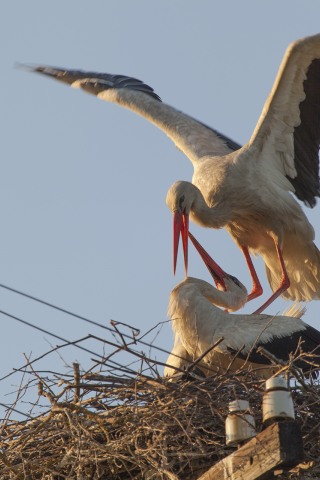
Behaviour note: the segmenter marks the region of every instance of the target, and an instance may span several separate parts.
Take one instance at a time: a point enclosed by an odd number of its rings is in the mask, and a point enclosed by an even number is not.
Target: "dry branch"
[[[189,376],[174,383],[160,377],[156,368],[164,365],[129,347],[130,342],[121,342],[122,346],[89,335],[97,341],[97,346],[102,341],[116,348],[116,352],[122,349],[141,362],[139,370],[130,375],[130,369],[123,367],[108,369],[103,360],[99,364],[99,371],[80,372],[79,368],[75,367],[73,384],[69,375],[45,373],[42,377],[34,368],[34,362],[28,362],[25,375],[30,376],[26,386],[20,386],[20,391],[30,386],[30,378],[39,389],[34,393],[35,397],[48,404],[44,406],[48,411],[45,415],[27,414],[23,421],[10,420],[8,414],[0,427],[0,478],[4,480],[13,478],[54,479],[64,478],[137,480],[148,479],[178,479],[195,480],[211,467],[235,450],[225,445],[225,419],[228,412],[228,403],[236,398],[248,399],[255,417],[258,433],[262,430],[261,406],[264,382],[253,369],[242,369],[232,374],[227,370],[206,379],[194,378]],[[301,425],[307,462],[277,478],[295,478],[299,471],[305,472],[298,478],[319,479],[320,465],[320,388],[317,382],[305,380],[294,366],[294,359],[290,358],[287,363],[281,363],[282,373],[295,372],[301,385],[292,388],[297,421]],[[309,356],[298,350],[295,357],[309,362]],[[7,412],[16,412],[15,406]]]

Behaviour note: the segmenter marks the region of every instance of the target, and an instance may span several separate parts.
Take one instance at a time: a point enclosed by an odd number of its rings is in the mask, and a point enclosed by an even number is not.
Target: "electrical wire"
[[[111,328],[99,323],[82,316],[81,316],[69,311],[33,296],[12,288],[3,284],[0,284],[0,287],[8,290],[32,300],[40,303],[69,315],[102,328],[108,330],[114,334],[115,332]],[[170,352],[162,348],[157,346],[151,345],[151,347],[162,352],[166,353],[170,355]],[[138,339],[134,339],[138,342],[146,346],[150,347],[150,343],[148,343]],[[120,332],[122,336],[128,338],[132,341],[132,337],[124,333]]]
[[[24,324],[40,331],[57,339],[67,343],[76,347],[86,352],[97,356],[103,359],[105,358],[103,356],[81,346],[76,344],[75,342],[71,342],[59,336],[37,326],[1,310],[0,309],[0,313]],[[109,360],[110,363],[112,363],[118,367],[121,367],[122,370],[126,370],[126,373],[136,375],[135,371],[124,366],[119,363],[112,360]],[[0,378],[0,381],[15,373],[16,372],[12,372],[4,377]],[[104,365],[114,368],[113,366],[106,364]]]

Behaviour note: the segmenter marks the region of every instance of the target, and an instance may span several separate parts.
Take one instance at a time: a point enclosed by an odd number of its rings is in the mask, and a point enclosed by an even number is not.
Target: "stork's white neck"
[[[230,312],[236,311],[244,307],[247,301],[247,292],[244,286],[241,288],[234,283],[231,279],[224,278],[225,283],[227,288],[227,291],[220,290],[215,288],[208,283],[201,280],[195,279],[191,279],[202,283],[199,286],[199,291],[212,305],[221,307],[226,309]]]
[[[213,207],[208,206],[200,190],[194,185],[193,186],[194,194],[194,200],[191,207],[190,214],[190,218],[192,222],[197,224],[202,227],[219,229],[223,227],[230,222],[229,209],[222,203],[214,205]]]
[[[207,299],[213,306],[225,308],[231,311],[235,311],[243,307],[247,300],[247,291],[234,284],[231,279],[224,279],[227,287],[227,291],[220,291],[205,281],[191,277],[187,277],[174,288],[170,295],[170,301],[168,309],[168,315],[172,318],[185,318],[190,315],[194,317],[194,312],[203,306],[205,308]],[[217,316],[229,315],[217,307]]]

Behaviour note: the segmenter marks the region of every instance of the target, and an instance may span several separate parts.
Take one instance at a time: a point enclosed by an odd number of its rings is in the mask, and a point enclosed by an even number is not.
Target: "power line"
[[[31,323],[21,319],[6,312],[0,310],[0,313],[9,317],[24,324],[40,331],[55,338],[74,346],[93,355],[95,355],[103,359],[103,356],[81,346],[74,342],[71,342],[61,337],[39,327]],[[117,366],[117,368],[119,371],[121,369],[126,371],[126,373],[136,375],[135,371],[116,362],[112,360],[107,360]],[[4,377],[0,378],[0,381],[15,373],[16,372],[12,372]],[[110,365],[104,364],[109,367],[114,368]],[[118,367],[122,367],[120,369]]]
[[[20,291],[12,288],[3,284],[0,284],[0,288],[1,287],[8,290],[25,297],[40,303],[69,315],[97,326],[107,330],[114,334],[117,333],[109,327],[74,313],[52,304],[30,295]],[[151,347],[170,355],[172,353],[162,348],[152,345]],[[150,348],[150,343],[148,343],[138,339],[135,339],[137,343],[138,342]],[[132,340],[134,339],[125,333],[120,332],[122,336],[123,336]]]
[[[0,404],[0,405],[8,409],[9,410],[14,411],[22,415],[27,417],[32,420],[34,420],[34,417],[31,416],[16,409],[11,406],[1,403]],[[3,420],[5,419],[0,419]]]

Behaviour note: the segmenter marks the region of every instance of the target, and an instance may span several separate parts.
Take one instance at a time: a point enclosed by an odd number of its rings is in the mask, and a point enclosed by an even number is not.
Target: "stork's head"
[[[173,214],[174,242],[174,253],[173,264],[174,274],[175,274],[177,258],[180,233],[181,231],[184,254],[185,272],[187,277],[188,253],[188,242],[189,220],[189,216],[192,205],[195,199],[195,186],[189,182],[183,181],[178,181],[172,185],[167,194],[166,202]]]
[[[206,265],[214,281],[218,290],[225,291],[227,295],[225,299],[227,310],[231,312],[238,310],[246,304],[247,300],[247,289],[237,278],[223,271],[204,249],[189,231],[189,237],[195,247]]]

